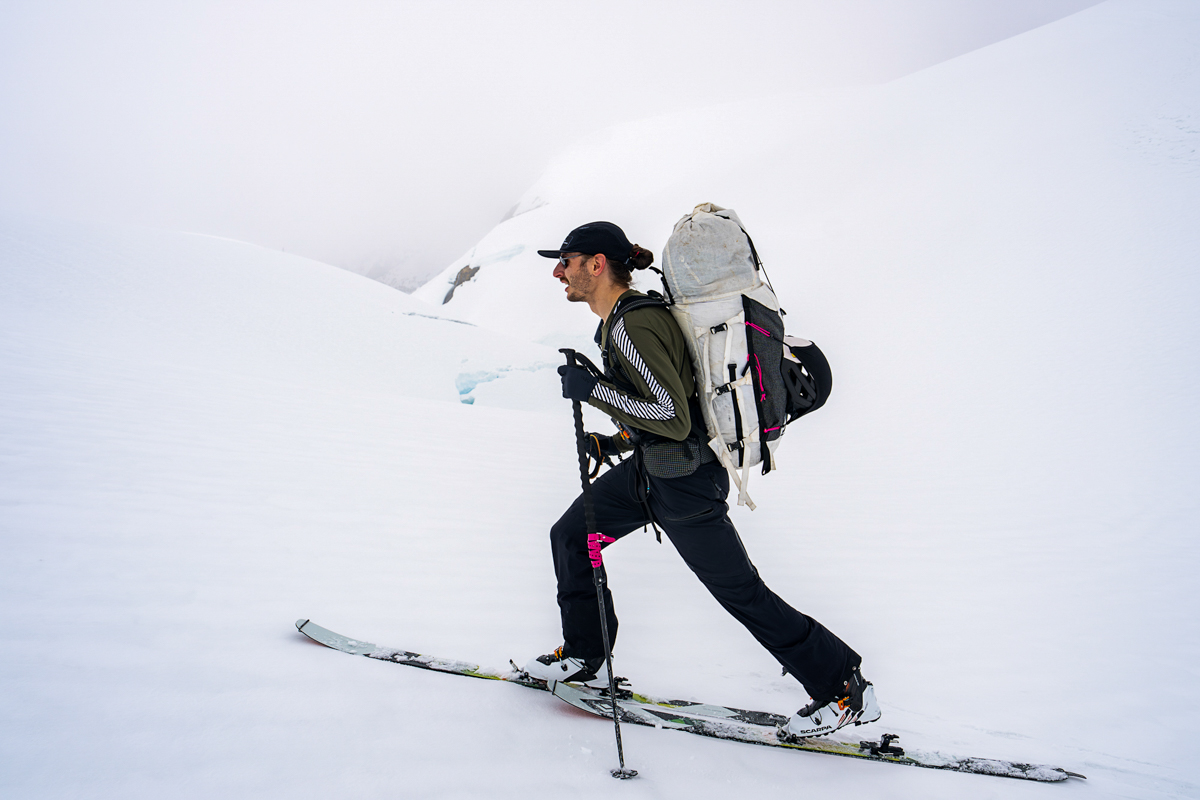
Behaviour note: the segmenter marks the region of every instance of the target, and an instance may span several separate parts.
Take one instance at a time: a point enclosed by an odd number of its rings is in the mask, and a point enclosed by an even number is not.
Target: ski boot
[[[860,725],[876,721],[881,717],[881,711],[875,698],[873,685],[862,677],[859,668],[855,667],[837,695],[831,699],[815,699],[791,717],[786,725],[780,727],[780,737],[788,740],[826,735],[850,724]]]
[[[549,683],[553,681],[579,683],[596,688],[608,688],[609,679],[605,656],[601,656],[585,659],[565,656],[561,645],[552,653],[530,660],[523,669],[524,673],[532,678],[545,681]]]

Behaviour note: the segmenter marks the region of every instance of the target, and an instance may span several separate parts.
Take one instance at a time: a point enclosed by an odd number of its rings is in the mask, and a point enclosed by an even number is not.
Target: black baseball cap
[[[558,249],[550,250],[537,250],[538,254],[547,258],[560,258],[563,253],[579,253],[589,255],[603,253],[609,259],[626,264],[633,247],[621,228],[611,222],[599,221],[585,224],[571,231]]]

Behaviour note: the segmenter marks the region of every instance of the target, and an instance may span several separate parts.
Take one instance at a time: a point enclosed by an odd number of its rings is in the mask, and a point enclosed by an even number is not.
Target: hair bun
[[[634,244],[632,247],[628,260],[629,266],[633,269],[646,269],[654,262],[654,256],[652,252]]]

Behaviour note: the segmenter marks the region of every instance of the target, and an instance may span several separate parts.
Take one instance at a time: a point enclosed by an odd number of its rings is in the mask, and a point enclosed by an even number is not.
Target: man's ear
[[[593,255],[592,268],[592,274],[598,276],[606,270],[607,266],[607,257],[602,253]]]

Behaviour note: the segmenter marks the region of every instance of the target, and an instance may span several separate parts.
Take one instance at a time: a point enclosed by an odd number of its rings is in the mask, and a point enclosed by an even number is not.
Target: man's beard
[[[590,273],[581,270],[575,277],[573,281],[569,280],[567,284],[566,295],[568,301],[573,302],[586,302],[593,285],[593,278]]]

